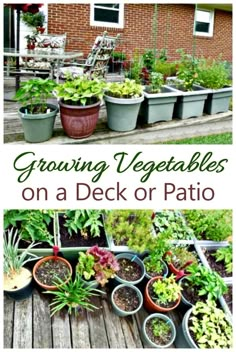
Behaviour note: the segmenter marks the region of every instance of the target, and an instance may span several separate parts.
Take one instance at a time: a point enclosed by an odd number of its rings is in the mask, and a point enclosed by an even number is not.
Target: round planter
[[[53,110],[49,113],[45,114],[31,114],[25,113],[27,107],[21,107],[18,111],[21,118],[22,123],[24,132],[24,137],[26,141],[32,143],[36,143],[43,142],[48,140],[52,137],[55,120],[58,109],[55,105],[51,104],[47,104],[47,107]]]
[[[61,121],[63,128],[65,132],[70,138],[79,139],[89,137],[93,132],[96,126],[99,115],[100,106],[101,102],[99,101],[94,104],[86,106],[78,106],[68,105],[61,101],[59,102],[60,108],[60,113]]]
[[[90,280],[88,281],[82,278],[81,279],[82,283],[83,281],[84,286],[88,287],[89,286],[95,289],[99,287],[99,283],[95,280]]]
[[[143,263],[141,259],[136,256],[135,254],[129,253],[122,253],[117,255],[114,257],[118,260],[122,258],[131,260],[131,261],[136,263],[137,264],[138,264],[141,269],[141,274],[140,278],[134,281],[129,281],[122,278],[118,276],[118,272],[113,280],[119,284],[130,284],[135,285],[141,282],[143,279],[145,275],[145,268]]]
[[[23,300],[31,296],[32,295],[33,287],[32,274],[30,270],[24,267],[21,270],[19,275],[15,276],[15,278],[9,281],[9,280],[4,274],[4,283],[3,287],[4,291],[7,295],[9,297],[14,300],[18,301]]]
[[[165,276],[167,276],[169,271],[168,268],[167,264],[162,260],[160,261],[163,263],[164,267],[164,271],[161,276],[167,277]],[[148,274],[146,268],[145,270],[145,276],[149,281],[152,278],[154,277]],[[145,267],[145,261],[147,261],[149,257],[145,257],[143,260],[144,265]]]
[[[176,302],[174,306],[170,307],[162,307],[155,303],[153,301],[149,294],[148,290],[150,285],[155,281],[159,279],[160,280],[162,280],[162,278],[160,275],[149,280],[145,288],[144,295],[144,305],[146,309],[150,312],[161,312],[163,313],[168,312],[175,309],[179,304],[181,300],[181,295],[179,295],[179,297]]]
[[[120,132],[130,131],[136,128],[137,120],[138,115],[141,103],[145,99],[143,94],[141,97],[129,99],[116,98],[106,95],[105,94],[104,99],[106,104],[107,114],[107,119],[108,127],[112,130]]]
[[[172,320],[167,316],[163,314],[159,313],[154,313],[150,315],[144,320],[142,327],[142,339],[145,344],[149,347],[160,348],[169,348],[173,343],[176,337],[176,329],[174,324]],[[152,341],[149,337],[146,332],[146,326],[148,322],[155,318],[156,318],[160,319],[164,321],[170,326],[171,330],[171,337],[169,341],[169,342],[164,345],[158,345]]]
[[[143,303],[143,298],[142,294],[139,289],[135,286],[130,284],[120,284],[114,288],[111,294],[111,302],[113,310],[115,314],[122,317],[134,314],[138,312],[141,308]],[[118,290],[122,288],[125,287],[130,288],[133,290],[137,293],[139,300],[139,305],[135,310],[131,311],[125,311],[119,308],[114,301],[114,295],[116,292]]]
[[[193,306],[193,304],[185,298],[183,293],[184,289],[181,294],[181,301],[185,306],[189,308]],[[183,286],[182,284],[185,278],[183,276],[178,282],[180,285],[180,286],[184,287]]]
[[[67,265],[70,272],[70,275],[69,275],[67,280],[64,281],[67,282],[69,281],[72,274],[72,269],[71,265],[66,259],[62,257],[48,256],[49,257],[45,257],[36,262],[33,268],[33,276],[35,281],[39,286],[45,290],[57,290],[57,287],[52,285],[53,286],[51,286],[41,283],[37,277],[37,271],[40,266],[45,262],[51,260],[56,260],[64,262]]]
[[[181,324],[178,329],[178,332],[176,337],[175,344],[177,348],[198,348],[198,347],[193,340],[190,334],[188,326],[189,318],[191,314],[192,310],[192,308],[186,312],[184,316]]]

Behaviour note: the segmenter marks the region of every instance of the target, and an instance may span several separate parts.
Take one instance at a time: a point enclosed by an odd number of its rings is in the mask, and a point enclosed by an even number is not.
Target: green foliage
[[[87,280],[88,280],[95,275],[95,270],[92,268],[94,268],[95,260],[94,256],[88,253],[80,252],[79,254],[79,258],[78,263],[76,267],[76,271],[79,275],[84,277],[86,281]]]
[[[183,49],[178,49],[177,51],[180,55],[180,63],[178,67],[177,73],[177,77],[180,82],[180,87],[183,87],[184,90],[189,91],[193,90],[193,85],[198,82],[198,75],[199,69],[198,67],[199,63],[197,59],[190,55],[185,53]]]
[[[227,319],[224,312],[216,307],[216,302],[207,300],[207,302],[197,302],[193,309],[189,320],[191,325],[190,329],[194,335],[194,339],[197,345],[201,349],[221,349],[232,348],[233,340],[233,331],[232,326]]]
[[[16,210],[12,209],[10,210],[4,210],[4,229],[6,229],[10,226],[17,227],[19,232],[20,239],[31,242],[35,241],[40,242],[47,242],[51,245],[54,245],[53,240],[53,236],[48,230],[48,226],[54,217],[54,210],[33,210],[35,209],[29,210],[22,209]]]
[[[68,308],[68,313],[70,314],[74,311],[76,316],[81,308],[91,311],[98,308],[89,301],[92,296],[98,296],[102,291],[95,289],[89,285],[90,286],[85,286],[77,274],[73,282],[72,278],[66,283],[59,278],[56,284],[58,290],[54,291],[45,291],[44,293],[53,295],[54,297],[52,303],[50,304],[51,310],[51,316],[58,312],[67,306]]]
[[[158,279],[153,283],[153,290],[155,294],[155,299],[157,303],[161,305],[176,302],[179,297],[180,293],[182,289],[175,280],[175,277],[172,273],[172,275],[166,278]]]
[[[115,209],[110,211],[107,215],[105,219],[105,225],[107,233],[112,236],[118,245],[126,241],[129,248],[137,252],[141,253],[147,250],[149,244],[153,237],[152,230],[153,230],[152,223],[152,210],[115,210]]]
[[[104,92],[105,86],[105,82],[97,78],[91,79],[87,79],[86,75],[73,79],[68,73],[66,81],[62,84],[57,85],[55,91],[58,98],[60,98],[69,105],[81,106],[85,106],[90,105],[97,102],[102,99]]]
[[[188,276],[186,276],[186,280],[191,284],[189,285],[196,287],[199,296],[207,296],[207,299],[211,300],[215,300],[227,292],[228,288],[224,281],[217,272],[213,271],[210,269],[202,265],[192,265],[188,267]]]
[[[141,56],[138,51],[137,49],[136,49],[133,56],[132,61],[128,68],[125,69],[125,76],[130,79],[135,80],[136,83],[140,83],[141,81],[141,73],[143,65]]]
[[[27,107],[29,113],[31,114],[46,113],[47,109],[47,99],[51,97],[54,89],[57,85],[54,80],[49,79],[35,78],[29,80],[25,82],[22,82],[20,88],[16,91],[15,99],[20,102],[23,106]]]
[[[170,333],[171,333],[171,327],[169,324],[169,322],[164,320],[160,318],[153,318],[151,321],[151,325],[154,337],[161,337],[163,341],[168,341]]]
[[[154,51],[152,50],[146,50],[142,56],[143,66],[147,68],[148,70],[152,70],[153,66],[155,62],[155,58]]]
[[[228,246],[219,248],[213,256],[217,257],[216,258],[216,262],[220,262],[223,261],[226,269],[226,272],[230,274],[233,270],[233,253],[232,244],[231,244]]]
[[[192,210],[188,209],[183,211],[186,219],[190,227],[192,228],[197,239],[201,240],[204,235],[206,240],[221,241],[228,239],[227,238],[232,235],[232,210],[225,209],[223,210]]]
[[[162,212],[158,212],[155,214],[154,223],[155,228],[158,234],[168,229],[172,234],[171,235],[171,239],[185,240],[192,239],[193,235],[193,230],[187,224],[183,216],[180,211],[176,210],[163,210]]]
[[[43,27],[43,26],[45,22],[45,16],[43,12],[42,11],[36,12],[38,13],[33,14],[30,12],[22,12],[21,14],[21,18],[24,23],[31,27]]]
[[[32,243],[25,249],[20,253],[18,252],[19,246],[20,237],[18,236],[18,232],[17,228],[15,231],[12,227],[12,229],[4,232],[3,235],[3,265],[4,273],[10,277],[19,272],[24,265],[28,262],[33,260],[38,259],[38,256],[29,252],[35,245],[36,244]]]
[[[68,229],[69,235],[72,236],[74,231],[76,234],[79,230],[82,233],[80,234],[86,238],[87,238],[89,234],[89,232],[92,237],[99,237],[100,235],[100,228],[104,226],[101,220],[101,217],[103,213],[103,210],[92,210],[86,209],[88,210],[69,210],[65,211],[65,215],[66,219],[65,225]]]
[[[229,86],[230,84],[229,78],[230,74],[230,72],[223,61],[212,60],[208,59],[209,60],[202,59],[200,65],[198,75],[198,80],[201,85],[206,88],[217,89],[223,88],[225,86]]]
[[[164,77],[168,77],[175,76],[176,74],[176,63],[174,62],[163,61],[157,60],[154,66],[153,67],[153,71],[156,72],[162,73]]]
[[[37,35],[35,34],[29,34],[24,37],[27,41],[27,44],[35,44],[37,41]]]
[[[198,264],[197,255],[196,253],[189,250],[188,249],[186,246],[172,246],[171,249],[171,255],[165,257],[165,258],[168,263],[172,263],[176,268],[180,270],[181,269],[185,266],[186,263],[191,262],[196,265]]]
[[[141,97],[143,89],[141,85],[135,82],[135,80],[125,79],[125,81],[123,82],[110,82],[107,84],[106,93],[107,95],[118,98],[122,98],[129,99]]]
[[[148,86],[146,90],[150,93],[157,93],[161,92],[161,89],[164,83],[164,79],[162,74],[158,72],[151,72],[150,77],[150,84]]]
[[[220,134],[215,134],[206,136],[202,136],[177,140],[167,141],[168,142],[163,142],[160,144],[232,144],[232,133],[222,133]],[[155,144],[159,144],[161,143],[157,143]]]
[[[126,55],[122,52],[113,51],[112,56],[113,61],[120,61],[122,62],[126,60]]]

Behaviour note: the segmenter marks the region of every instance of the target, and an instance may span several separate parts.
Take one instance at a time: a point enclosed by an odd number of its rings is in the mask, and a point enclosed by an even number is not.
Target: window
[[[123,28],[124,22],[123,18],[124,16],[124,4],[118,3],[109,4],[107,3],[94,3],[96,4],[91,4],[90,19],[90,25],[118,28]]]
[[[209,36],[213,36],[214,18],[214,11],[205,10],[201,9],[202,10],[198,9],[195,12],[194,35]]]

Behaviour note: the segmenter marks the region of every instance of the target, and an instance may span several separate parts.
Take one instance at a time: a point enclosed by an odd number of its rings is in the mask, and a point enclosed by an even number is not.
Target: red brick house
[[[223,59],[232,62],[232,4],[201,4],[197,5],[193,4],[148,4],[144,3],[128,4],[116,3],[118,4],[79,4],[67,3],[61,4],[51,3],[46,6],[47,20],[47,32],[56,34],[67,33],[67,50],[79,50],[83,51],[85,55],[89,52],[92,44],[96,36],[106,29],[111,36],[121,32],[122,41],[116,51],[123,51],[128,57],[132,57],[134,50],[138,49],[141,54],[147,49],[154,48],[160,49],[164,48],[167,49],[168,57],[175,59],[179,58],[179,55],[175,53],[178,48],[182,48],[189,54],[193,53],[193,47],[195,47],[196,55],[203,55],[206,57],[218,57],[221,53]]]

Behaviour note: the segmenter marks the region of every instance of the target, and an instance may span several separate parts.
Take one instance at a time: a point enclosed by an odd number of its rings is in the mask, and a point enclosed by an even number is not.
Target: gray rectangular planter
[[[208,97],[205,102],[204,109],[205,113],[210,115],[218,113],[227,112],[229,109],[230,99],[232,96],[232,87],[226,87],[216,90],[211,90],[211,91],[208,95]]]
[[[141,116],[141,121],[149,124],[161,121],[167,121],[172,120],[175,102],[177,101],[177,96],[181,95],[181,92],[177,92],[176,90],[172,89],[172,87],[164,85],[161,92],[152,94],[144,90],[144,100],[141,104],[139,115]]]
[[[177,89],[175,85],[171,85],[172,88],[175,89],[179,92],[181,92],[181,96],[178,96],[177,101],[175,105],[173,116],[173,118],[188,119],[186,118],[202,116],[203,114],[204,105],[210,91],[209,89],[206,89],[200,86],[194,85],[193,90],[194,91],[182,91],[179,89]]]
[[[219,302],[222,308],[229,319],[231,322],[233,318],[232,315],[232,314],[228,305],[226,302],[224,297],[222,296],[219,297]],[[232,283],[227,283],[227,286],[231,286],[232,288]]]

